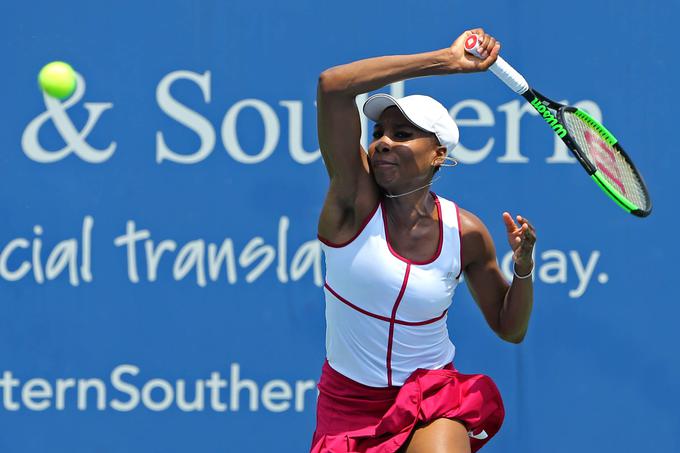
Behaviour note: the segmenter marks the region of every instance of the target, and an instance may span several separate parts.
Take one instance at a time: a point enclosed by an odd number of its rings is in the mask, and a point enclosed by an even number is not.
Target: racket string
[[[601,175],[616,189],[624,196],[643,210],[648,207],[647,198],[642,188],[642,184],[636,173],[623,155],[613,146],[604,141],[593,128],[571,112],[564,112],[565,124],[569,133],[577,142],[589,161],[599,170]]]

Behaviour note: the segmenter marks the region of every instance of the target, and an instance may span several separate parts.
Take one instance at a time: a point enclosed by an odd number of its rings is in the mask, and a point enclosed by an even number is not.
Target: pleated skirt
[[[369,453],[395,453],[405,444],[413,430],[439,418],[457,419],[467,427],[473,453],[477,451],[499,431],[504,417],[503,403],[497,387],[489,377],[479,374],[470,375],[459,373],[451,364],[439,370],[416,369],[402,386],[380,388],[367,386],[350,379],[333,369],[326,360],[322,368],[317,405],[317,423],[312,442],[310,453],[338,453],[342,452]]]

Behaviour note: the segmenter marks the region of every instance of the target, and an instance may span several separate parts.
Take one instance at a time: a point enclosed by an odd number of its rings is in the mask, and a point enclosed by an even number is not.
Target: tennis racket
[[[639,172],[614,135],[586,112],[580,109],[555,102],[530,87],[524,77],[499,56],[496,61],[489,69],[512,90],[526,99],[552,129],[562,140],[586,171],[605,193],[627,212],[639,217],[646,217],[651,213],[652,203],[646,186]],[[478,35],[472,33],[464,42],[466,51],[480,58],[480,41]]]

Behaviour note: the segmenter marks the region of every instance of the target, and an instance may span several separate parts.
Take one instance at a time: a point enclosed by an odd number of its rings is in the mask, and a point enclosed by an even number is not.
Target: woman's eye
[[[411,133],[403,131],[397,131],[394,133],[394,137],[398,139],[406,139],[410,137],[411,137]],[[381,131],[374,131],[372,134],[373,139],[378,139],[384,135],[385,134]]]

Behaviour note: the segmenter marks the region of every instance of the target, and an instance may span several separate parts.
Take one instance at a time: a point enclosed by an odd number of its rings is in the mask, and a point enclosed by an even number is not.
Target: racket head
[[[625,210],[638,217],[646,217],[652,212],[652,204],[647,187],[641,175],[616,138],[601,124],[583,110],[570,106],[560,106],[556,112],[557,120],[563,125],[567,132],[563,139],[594,181],[599,185],[604,192]]]

